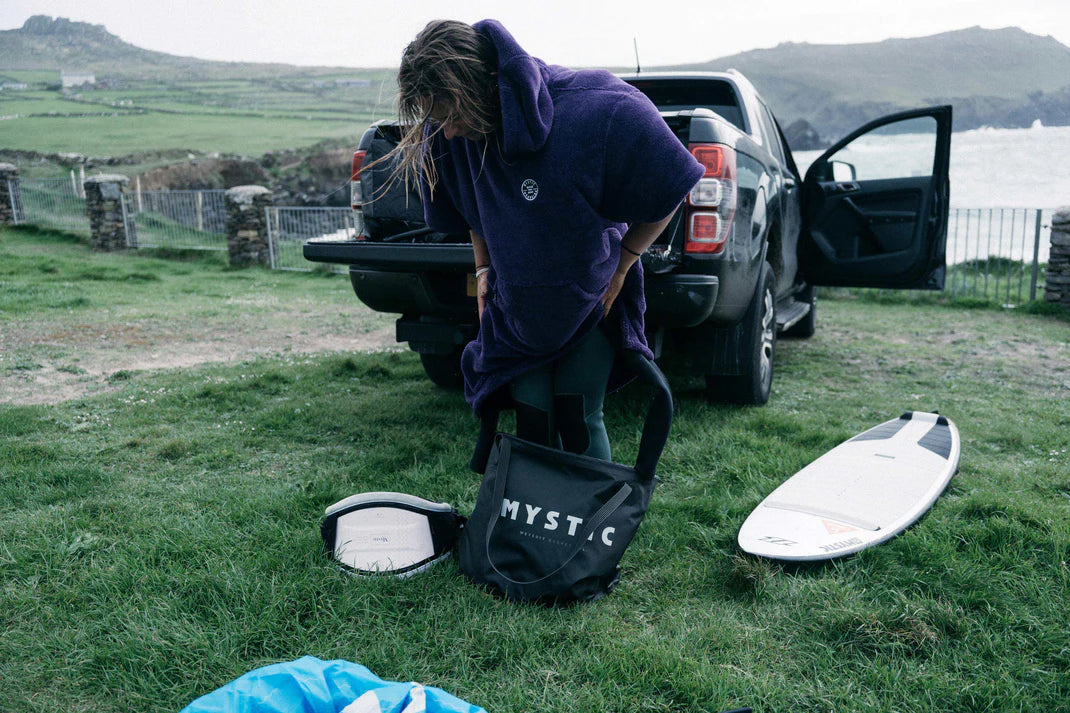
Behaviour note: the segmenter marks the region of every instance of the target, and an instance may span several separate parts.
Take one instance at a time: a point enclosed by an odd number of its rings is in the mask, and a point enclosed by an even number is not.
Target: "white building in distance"
[[[83,85],[94,85],[96,82],[94,73],[88,72],[73,72],[61,71],[61,83],[63,88],[70,88],[79,87]]]

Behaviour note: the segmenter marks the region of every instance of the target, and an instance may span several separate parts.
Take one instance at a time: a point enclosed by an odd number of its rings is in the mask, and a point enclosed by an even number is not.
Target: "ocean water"
[[[954,133],[952,137],[950,168],[951,208],[1027,208],[1053,210],[1070,206],[1070,127],[1036,127],[1026,129],[1002,129],[986,128]],[[925,141],[923,135],[875,136],[864,144],[866,153],[893,166],[901,159],[903,145]],[[823,152],[807,151],[793,154],[802,173]]]
[[[1049,254],[1051,216],[1054,211],[1070,207],[1070,127],[1044,127],[1039,125],[1026,129],[1002,129],[986,128],[954,133],[952,138],[949,174],[951,190],[951,211],[948,235],[947,258],[949,264],[1002,255],[1031,264],[1037,236],[1037,209],[1041,210],[1037,258],[1046,263]],[[913,175],[919,150],[932,152],[932,135],[918,134],[866,136],[851,144],[851,161],[870,175]],[[802,173],[823,152],[807,151],[793,154]]]

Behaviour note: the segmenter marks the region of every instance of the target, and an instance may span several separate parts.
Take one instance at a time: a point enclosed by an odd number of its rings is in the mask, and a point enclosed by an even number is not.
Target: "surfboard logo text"
[[[792,540],[773,536],[763,536],[758,540],[766,543],[788,547],[798,544],[797,542]]]
[[[844,549],[852,545],[859,545],[864,543],[860,538],[856,537],[821,546],[820,549],[825,552],[832,552]]]

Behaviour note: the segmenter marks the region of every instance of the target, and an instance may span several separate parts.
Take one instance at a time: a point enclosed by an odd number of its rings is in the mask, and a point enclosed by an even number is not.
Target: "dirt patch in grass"
[[[27,323],[8,325],[0,336],[0,402],[16,404],[41,404],[56,403],[114,389],[123,376],[138,371],[195,367],[205,363],[238,362],[278,354],[309,354],[323,352],[364,352],[403,348],[395,342],[393,325],[385,326],[360,334],[339,334],[335,324],[317,325],[313,319],[297,327],[272,320],[257,320],[253,323],[231,326],[215,325],[196,329],[162,325],[151,321],[141,324],[119,325],[57,325],[53,328]]]
[[[1004,370],[1027,376],[1018,377],[1027,385],[1046,395],[1065,394],[1070,388],[1070,342],[1041,343],[1025,338],[987,333],[983,324],[974,325],[967,322],[965,326],[957,325],[944,332],[915,333],[903,325],[900,332],[890,328],[880,339],[891,347],[883,360],[874,363],[870,357],[845,351],[842,355],[843,362],[857,368],[871,367],[876,371],[887,368],[889,364],[899,363],[921,369],[927,367],[942,370],[956,367],[977,373]],[[852,327],[826,326],[827,336],[841,344],[849,345],[857,343],[862,337]],[[991,313],[982,312],[968,318],[995,320]],[[998,318],[1009,321],[1016,317],[1012,315]]]
[[[361,352],[402,348],[394,341],[394,316],[374,312],[359,302],[345,280],[332,275],[229,268],[224,255],[147,252],[94,253],[76,236],[35,229],[0,228],[0,403],[25,404],[56,403],[118,388],[133,372],[191,368],[206,363],[238,363],[262,357],[303,355],[321,352]]]

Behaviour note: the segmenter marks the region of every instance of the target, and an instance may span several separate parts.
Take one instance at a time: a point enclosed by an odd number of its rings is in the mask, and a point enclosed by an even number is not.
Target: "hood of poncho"
[[[554,119],[554,108],[548,86],[550,71],[544,62],[528,54],[499,22],[489,19],[477,23],[472,27],[490,40],[496,50],[498,70],[498,85],[502,116],[502,149],[507,156],[538,151],[547,141]]]

